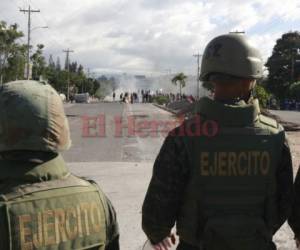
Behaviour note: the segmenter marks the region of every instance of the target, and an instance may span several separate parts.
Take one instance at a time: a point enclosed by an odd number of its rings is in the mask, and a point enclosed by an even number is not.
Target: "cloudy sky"
[[[33,44],[42,43],[46,46],[45,51],[46,55],[52,54],[55,59],[59,55],[63,64],[64,58],[63,49],[70,48],[75,51],[71,56],[72,60],[77,60],[92,71],[100,73],[108,72],[154,74],[164,74],[171,69],[173,73],[183,71],[188,74],[196,73],[196,60],[192,55],[198,52],[202,53],[206,44],[215,36],[233,31],[245,31],[252,41],[261,51],[265,59],[270,55],[275,42],[284,32],[300,29],[300,0],[143,0],[5,0],[0,0],[0,19],[10,23],[18,22],[22,31],[27,35],[27,16],[19,12],[19,8],[28,8],[29,3],[34,9],[40,9],[42,13],[34,13],[32,17],[32,28],[48,25],[50,29],[34,29],[32,36]]]

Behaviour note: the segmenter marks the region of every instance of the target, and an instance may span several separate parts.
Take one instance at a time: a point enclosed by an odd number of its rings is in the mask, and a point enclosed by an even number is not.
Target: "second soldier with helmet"
[[[193,122],[193,118],[186,121],[166,138],[154,165],[153,175],[143,205],[143,229],[153,245],[155,250],[168,250],[172,244],[172,228],[176,225],[177,233],[180,241],[177,250],[267,250],[276,249],[275,245],[272,240],[273,236],[289,216],[291,210],[293,195],[293,179],[291,157],[290,151],[283,128],[274,120],[262,115],[260,109],[258,100],[253,97],[252,93],[257,80],[262,77],[263,65],[259,52],[251,46],[245,36],[240,34],[229,34],[214,38],[206,47],[203,57],[201,69],[201,81],[207,81],[213,85],[214,93],[213,99],[205,97],[198,102],[195,113],[201,117],[202,121],[208,119],[216,121],[219,125],[219,132],[215,137],[195,136],[173,136],[179,128],[186,127]]]

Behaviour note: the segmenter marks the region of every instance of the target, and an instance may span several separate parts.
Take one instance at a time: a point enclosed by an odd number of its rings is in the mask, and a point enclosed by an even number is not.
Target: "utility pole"
[[[70,93],[70,62],[69,57],[70,53],[74,52],[73,50],[67,49],[68,50],[64,50],[62,51],[66,53],[66,63],[68,75],[67,90],[67,101],[69,101]]]
[[[41,11],[39,10],[35,10],[31,9],[31,6],[29,5],[28,9],[20,9],[20,12],[27,13],[28,13],[28,38],[27,47],[28,45],[27,52],[27,66],[26,79],[29,80],[30,76],[29,72],[30,70],[30,47],[31,25],[31,13],[37,13]]]
[[[199,54],[192,55],[197,58],[197,98],[199,101],[200,95],[200,59],[202,56],[202,55],[198,53]]]

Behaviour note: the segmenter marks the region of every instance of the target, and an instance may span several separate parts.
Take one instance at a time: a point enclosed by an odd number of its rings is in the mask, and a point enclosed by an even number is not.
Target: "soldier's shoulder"
[[[169,138],[172,137],[176,138],[173,140],[177,140],[180,139],[184,134],[185,136],[186,129],[195,123],[195,117],[197,116],[193,116],[191,117],[182,119],[179,121],[177,126],[171,130],[170,131],[168,135]]]
[[[88,183],[88,185],[96,187],[101,193],[102,191],[97,181],[94,179],[90,177],[82,176],[76,176],[77,179],[78,177],[78,179],[87,183]]]
[[[274,119],[268,116],[261,114],[260,114],[258,119],[259,119],[260,124],[265,128],[269,130],[269,131],[273,133],[277,133],[284,132],[284,129],[280,123]]]

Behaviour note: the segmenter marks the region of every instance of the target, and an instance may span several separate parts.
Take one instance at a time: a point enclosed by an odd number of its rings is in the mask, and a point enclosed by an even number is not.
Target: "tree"
[[[68,77],[70,77],[71,85],[71,89],[75,94],[79,90],[93,94],[101,87],[99,81],[87,78],[84,72],[84,67],[76,62],[72,62],[70,65],[70,75],[66,70],[62,70],[59,56],[55,63],[51,54],[47,63],[43,53],[44,45],[38,43],[36,50],[30,58],[33,65],[32,72],[32,78],[35,80],[39,80],[40,76],[46,77],[50,84],[58,91],[63,93],[67,93],[67,87]],[[15,24],[8,26],[4,21],[0,22],[0,82],[1,84],[3,79],[6,82],[18,79],[24,79],[24,71],[26,62],[27,50],[28,49],[27,45],[23,44],[17,42],[19,38],[23,37],[23,33],[17,30],[19,25]]]
[[[53,56],[51,55],[49,56],[48,67],[49,67],[54,70],[55,70],[55,63],[53,59]]]
[[[60,70],[62,71],[57,71],[57,75],[55,83],[55,86],[54,86],[56,90],[60,92],[65,94],[67,97],[67,84],[68,76],[68,72],[64,70]]]
[[[81,65],[79,65],[77,72],[79,74],[84,74],[84,67]]]
[[[14,64],[15,68],[18,72],[18,68],[17,66],[18,60],[23,53],[23,47],[21,46],[17,43],[17,39],[23,37],[23,33],[20,31],[18,31],[18,25],[16,24],[12,24],[14,25],[7,26],[6,22],[1,21],[0,24],[0,82],[2,82],[5,75],[6,73],[7,68],[13,64]],[[13,80],[8,77],[5,77],[5,81]],[[18,74],[14,74],[14,78],[16,75]],[[9,63],[10,65],[7,64]]]
[[[266,108],[269,100],[270,99],[270,95],[261,84],[257,84],[255,87],[254,91],[254,95],[257,99],[258,98],[260,105],[264,108]]]
[[[292,84],[289,89],[289,97],[290,97],[297,100],[298,102],[300,99],[300,82],[296,82]]]
[[[93,81],[93,90],[92,91],[94,95],[96,92],[100,87],[100,81],[96,79],[94,80]]]
[[[57,57],[56,63],[55,67],[56,65],[56,69],[57,71],[61,71],[61,68],[60,57]]]
[[[177,86],[178,82],[179,84],[179,91],[181,97],[182,94],[182,87],[183,89],[186,85],[186,81],[184,81],[188,78],[187,77],[184,73],[180,73],[176,75],[175,76],[172,80],[171,80],[173,84]]]
[[[58,89],[57,82],[58,71],[57,71],[55,62],[54,61],[52,55],[50,55],[48,62],[48,66],[46,68],[46,77],[51,85],[55,88]]]
[[[44,76],[43,77],[46,75],[46,61],[44,56],[43,55],[43,51],[44,45],[38,43],[36,52],[31,56],[31,60],[33,65],[32,70],[32,79],[37,80],[39,80],[40,76]]]
[[[70,64],[69,68],[70,72],[75,73],[77,72],[77,66],[78,68],[77,62],[74,62],[70,63]]]
[[[281,100],[285,98],[288,94],[289,88],[295,80],[295,62],[300,59],[300,55],[297,53],[300,48],[300,36],[299,32],[290,32],[283,34],[281,38],[277,40],[276,44],[273,49],[273,53],[266,63],[266,67],[268,68],[269,74],[268,78],[267,85],[268,90]]]
[[[4,79],[4,82],[7,82],[24,78],[24,71],[26,63],[26,58],[27,50],[25,45],[18,45],[15,52],[7,59],[7,63],[5,67],[5,71],[3,79]]]

